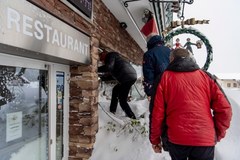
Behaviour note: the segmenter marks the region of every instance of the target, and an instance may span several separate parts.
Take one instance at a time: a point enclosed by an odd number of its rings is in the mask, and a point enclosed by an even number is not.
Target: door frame
[[[68,159],[69,147],[69,132],[68,134],[69,128],[68,129],[69,119],[69,89],[70,67],[66,65],[57,64],[53,64],[49,65],[49,97],[56,97],[57,99],[56,90],[56,75],[57,71],[64,72],[65,76],[64,83],[64,102],[63,106],[65,106],[63,116],[64,114],[64,122],[63,129],[64,133],[63,134],[64,154],[63,160],[67,160]],[[52,113],[50,113],[49,123],[50,127],[49,134],[50,147],[49,145],[50,151],[49,159],[51,160],[55,160],[56,158],[56,112],[57,112],[56,108],[57,104],[56,103],[56,99],[52,98],[49,98],[49,105],[51,109],[48,110]]]

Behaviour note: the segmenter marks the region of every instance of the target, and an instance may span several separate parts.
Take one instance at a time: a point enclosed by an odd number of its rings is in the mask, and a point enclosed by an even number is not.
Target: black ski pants
[[[130,81],[123,83],[115,85],[112,91],[112,95],[110,107],[110,112],[115,113],[117,108],[118,102],[119,101],[121,107],[126,114],[129,118],[136,119],[136,118],[129,105],[127,102],[128,95],[132,85],[134,84],[136,80],[132,80],[134,81]]]
[[[171,155],[172,160],[213,160],[214,158],[214,146],[187,146],[174,144],[170,142],[168,142],[169,151],[170,157]]]

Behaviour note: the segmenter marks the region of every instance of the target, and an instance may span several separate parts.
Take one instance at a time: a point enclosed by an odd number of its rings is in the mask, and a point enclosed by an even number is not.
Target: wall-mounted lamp
[[[120,22],[120,27],[124,29],[128,28],[127,27],[127,24],[124,22]]]

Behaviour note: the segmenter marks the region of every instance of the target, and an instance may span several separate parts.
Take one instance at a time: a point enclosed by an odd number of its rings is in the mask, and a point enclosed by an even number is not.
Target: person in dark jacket
[[[107,53],[108,52],[103,52],[100,56],[100,61],[104,62],[104,65],[98,68],[98,72],[109,72],[112,76],[114,78],[118,81],[118,84],[114,86],[113,90],[112,91],[112,95],[110,107],[110,112],[115,113],[117,108],[118,102],[119,101],[121,107],[126,114],[129,118],[136,119],[136,118],[129,105],[127,102],[128,95],[132,85],[134,84],[137,79],[137,74],[135,70],[129,62],[120,57],[119,53],[115,52],[111,52]]]
[[[169,63],[169,56],[171,51],[168,46],[164,46],[164,42],[161,36],[157,35],[151,37],[147,43],[147,45],[148,51],[144,53],[143,60],[143,75],[144,79],[143,82],[144,90],[149,99],[150,99],[152,92],[152,87],[157,76],[163,72],[167,67]]]
[[[214,160],[214,148],[215,144],[225,137],[226,131],[229,128],[232,115],[231,106],[223,91],[211,74],[200,69],[189,52],[185,49],[175,49],[170,56],[170,64],[160,78],[156,89],[156,93],[153,97],[153,106],[150,106],[150,140],[153,149],[156,153],[160,153],[162,148],[161,139],[160,137],[163,131],[164,120],[167,126],[168,144],[169,153],[172,159],[173,160]]]

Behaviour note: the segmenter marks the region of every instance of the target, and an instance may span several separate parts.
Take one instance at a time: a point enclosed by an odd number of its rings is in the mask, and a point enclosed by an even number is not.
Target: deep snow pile
[[[91,160],[146,160],[157,160],[161,159],[166,160],[170,160],[168,153],[159,154],[155,154],[152,149],[150,143],[148,139],[148,113],[146,113],[144,118],[141,118],[137,121],[131,120],[122,116],[125,114],[121,110],[120,106],[119,106],[116,114],[119,119],[123,120],[124,124],[121,123],[109,116],[110,112],[107,113],[101,108],[104,107],[108,110],[109,102],[105,101],[106,102],[100,102],[99,113],[99,130],[96,137],[96,141],[94,146],[94,150],[92,155]],[[142,111],[146,111],[146,109],[148,102],[147,100],[142,100],[135,103],[133,102],[129,104],[132,106],[136,106],[134,113],[142,113]],[[137,107],[141,108],[139,111]]]
[[[117,119],[110,115],[109,108],[111,95],[111,91],[114,84],[107,84],[109,85],[102,84],[99,95],[99,130],[97,134],[93,152],[91,160],[161,160],[171,160],[167,152],[160,154],[155,154],[152,149],[148,137],[149,112],[148,111],[149,102],[146,98],[138,100],[143,95],[143,91],[141,87],[137,86],[133,86],[133,90],[131,92],[134,98],[129,104],[137,117],[144,114],[144,117],[140,118],[136,121],[128,119],[118,103],[116,114]],[[137,99],[136,87],[137,87],[141,95]]]

